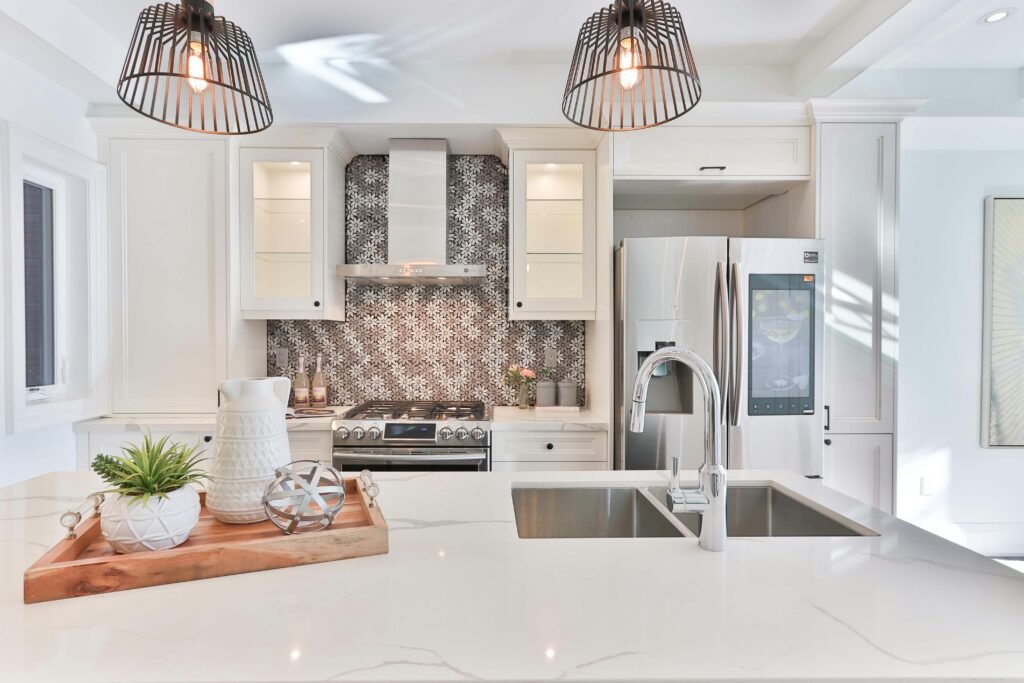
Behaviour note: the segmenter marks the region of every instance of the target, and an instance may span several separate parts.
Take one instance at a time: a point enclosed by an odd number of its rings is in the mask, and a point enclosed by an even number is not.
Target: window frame
[[[65,400],[68,395],[68,379],[70,372],[68,356],[68,246],[68,223],[67,184],[65,178],[41,166],[34,161],[25,159],[21,176],[22,187],[26,182],[49,189],[52,194],[53,236],[53,280],[54,374],[55,380],[53,384],[28,388],[26,376],[25,401],[31,403]],[[20,257],[24,266],[24,246]],[[24,221],[24,205],[22,205],[22,216]],[[22,297],[22,309],[26,305]]]
[[[109,412],[108,304],[109,286],[107,243],[107,176],[105,167],[93,159],[12,124],[0,120],[0,306],[7,314],[0,317],[0,339],[2,348],[0,408],[0,433],[15,434],[101,416]],[[55,352],[67,361],[54,367],[57,382],[42,400],[26,387],[24,243],[24,180],[54,188],[54,287],[64,292],[59,313],[55,296],[55,336],[60,319],[60,339],[55,338]],[[61,233],[59,252],[56,233]]]

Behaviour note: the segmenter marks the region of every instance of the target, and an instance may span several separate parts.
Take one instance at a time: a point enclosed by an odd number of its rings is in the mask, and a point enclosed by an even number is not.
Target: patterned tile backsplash
[[[557,377],[584,384],[584,322],[514,322],[508,320],[508,172],[496,156],[454,155],[448,159],[448,236],[451,263],[484,263],[489,273],[482,287],[348,285],[346,322],[296,321],[271,321],[268,326],[268,368],[271,373],[294,375],[300,352],[312,363],[322,353],[332,405],[353,405],[365,400],[481,400],[490,405],[514,405],[515,390],[502,384],[503,369],[512,363],[541,368],[548,346],[557,352]],[[349,263],[382,263],[387,261],[387,212],[388,156],[356,156],[348,166],[346,182],[346,250]],[[282,369],[275,366],[275,349],[288,349],[290,367]]]

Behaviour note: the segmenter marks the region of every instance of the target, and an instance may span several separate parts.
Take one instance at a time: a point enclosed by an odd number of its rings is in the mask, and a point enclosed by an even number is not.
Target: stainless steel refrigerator
[[[683,453],[683,468],[696,469],[703,461],[704,415],[703,398],[687,367],[669,362],[657,369],[648,389],[646,428],[641,434],[628,431],[631,392],[639,366],[650,353],[665,346],[683,346],[695,351],[713,365],[723,397],[727,462],[729,469],[787,469],[812,477],[822,474],[823,432],[824,241],[818,240],[707,237],[625,238],[617,248],[615,264],[616,308],[616,464],[619,469],[668,469],[673,454]]]

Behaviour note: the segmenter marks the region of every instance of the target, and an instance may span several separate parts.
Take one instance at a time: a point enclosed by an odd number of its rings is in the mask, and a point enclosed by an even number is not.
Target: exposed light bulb
[[[632,37],[625,37],[620,40],[620,47],[618,59],[619,78],[620,84],[623,89],[629,90],[636,86],[641,79],[641,61],[638,41]]]
[[[191,53],[188,57],[187,62],[188,81],[191,88],[197,94],[201,93],[208,87],[208,83],[205,79],[205,66],[203,56],[203,47],[201,43],[192,40],[189,45]]]

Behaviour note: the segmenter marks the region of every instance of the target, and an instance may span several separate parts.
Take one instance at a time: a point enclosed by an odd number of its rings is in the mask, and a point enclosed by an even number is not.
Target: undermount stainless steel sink
[[[670,513],[665,505],[667,487],[634,488],[630,487],[516,487],[511,490],[519,538],[637,538],[698,536],[702,517],[697,513]],[[728,537],[815,537],[872,536],[876,534],[834,513],[822,512],[771,486],[729,486],[727,490],[726,523]]]
[[[669,515],[642,490],[630,487],[532,488],[513,488],[512,495],[519,538],[630,538],[653,537],[683,537],[686,533]]]
[[[728,537],[800,537],[871,536],[875,534],[833,513],[827,514],[811,507],[778,489],[770,486],[728,486],[727,490],[726,509],[726,532]],[[676,513],[675,517],[695,534],[699,534],[701,525],[701,515],[694,513]],[[649,489],[658,500],[666,499],[667,487]]]

